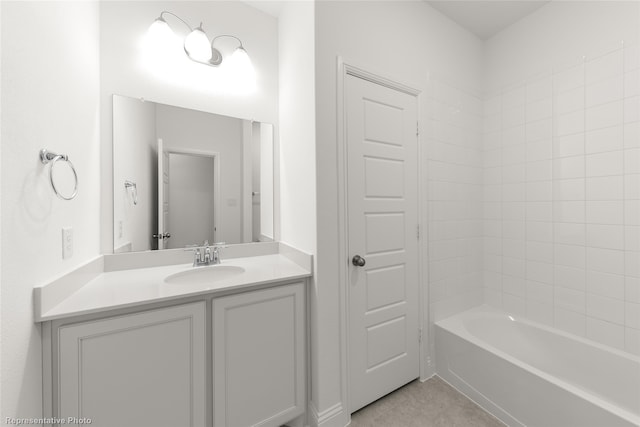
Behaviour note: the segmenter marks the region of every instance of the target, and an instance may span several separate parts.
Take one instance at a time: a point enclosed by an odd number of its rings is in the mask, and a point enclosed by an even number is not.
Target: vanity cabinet
[[[213,299],[214,427],[238,426],[280,426],[305,412],[305,303],[303,282]]]
[[[63,417],[92,418],[92,426],[118,427],[168,426],[206,426],[206,305],[203,301],[149,311],[62,326],[58,328],[57,417]]]
[[[63,425],[82,425],[81,418],[90,418],[92,427],[159,427],[211,427],[280,426],[295,420],[294,425],[302,425],[306,406],[306,307],[305,280],[271,284],[266,288],[231,293],[221,296],[203,296],[161,305],[149,305],[105,315],[92,315],[44,323],[45,415],[57,418],[77,418]]]

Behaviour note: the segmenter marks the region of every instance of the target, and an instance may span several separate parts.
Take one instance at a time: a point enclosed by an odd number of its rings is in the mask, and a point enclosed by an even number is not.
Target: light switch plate
[[[73,227],[62,227],[62,255],[63,259],[67,259],[72,257],[73,253]]]

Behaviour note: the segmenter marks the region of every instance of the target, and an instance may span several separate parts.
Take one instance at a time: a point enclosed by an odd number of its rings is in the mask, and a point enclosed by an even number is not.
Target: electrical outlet
[[[118,222],[118,237],[121,238],[123,237],[123,222],[124,221],[120,220]]]
[[[72,257],[73,253],[73,227],[62,227],[62,255],[63,259],[67,259]]]

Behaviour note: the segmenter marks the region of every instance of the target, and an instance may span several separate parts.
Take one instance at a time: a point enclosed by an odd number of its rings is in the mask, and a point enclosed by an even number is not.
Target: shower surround
[[[484,270],[484,302],[509,312],[638,355],[640,350],[640,134],[639,130],[640,76],[638,21],[640,14],[638,3],[552,2],[486,43],[486,92],[484,99],[482,137],[483,160]],[[566,28],[566,17],[575,17],[571,29]]]

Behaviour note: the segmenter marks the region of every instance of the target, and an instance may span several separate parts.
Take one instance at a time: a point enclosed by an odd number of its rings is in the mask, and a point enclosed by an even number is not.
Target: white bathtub
[[[597,427],[640,426],[640,358],[618,350],[536,323],[512,317],[487,306],[482,306],[440,321],[436,323],[436,365],[438,375],[509,426],[572,427]]]

